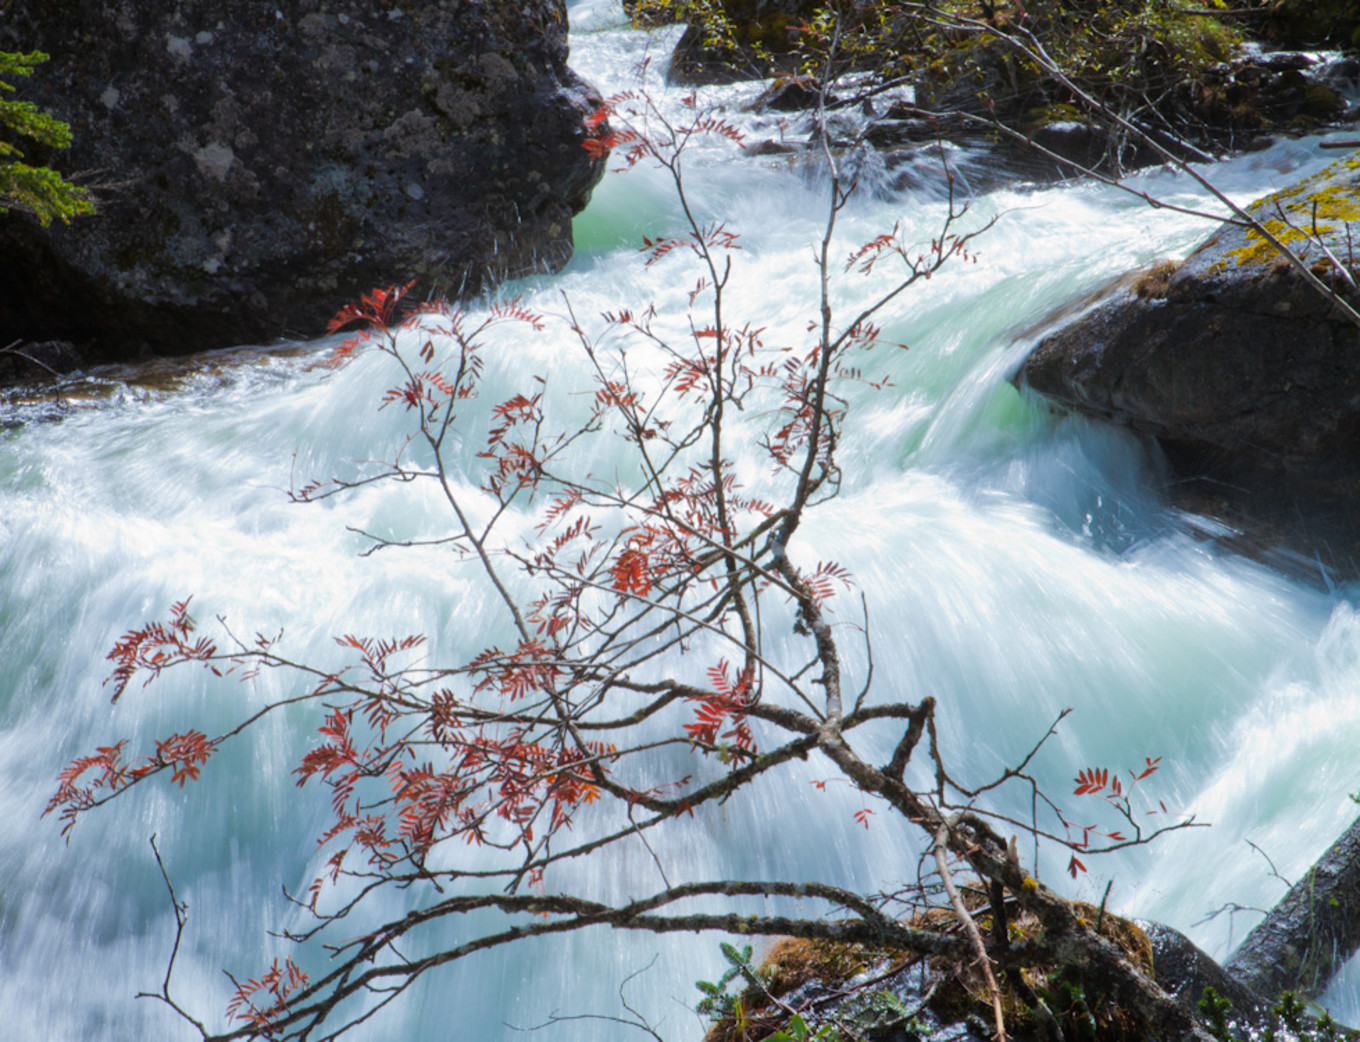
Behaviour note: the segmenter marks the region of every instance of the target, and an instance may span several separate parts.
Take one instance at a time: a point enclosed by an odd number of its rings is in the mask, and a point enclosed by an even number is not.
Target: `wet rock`
[[[1354,92],[1360,85],[1360,60],[1352,56],[1339,56],[1322,64],[1317,71],[1317,79],[1340,92]]]
[[[567,67],[566,16],[563,0],[530,0],[514,5],[468,0],[438,0],[402,8],[398,2],[209,0],[187,5],[169,0],[70,0],[64,3],[14,5],[0,24],[0,50],[46,50],[53,58],[23,89],[23,96],[72,124],[74,144],[59,163],[96,188],[98,216],[46,229],[12,215],[0,224],[0,327],[7,339],[66,339],[83,345],[93,362],[314,334],[343,302],[375,285],[419,279],[423,289],[453,293],[475,290],[491,279],[559,268],[571,253],[570,223],[604,168],[581,148],[594,92]]]
[[[734,82],[796,72],[797,63],[794,51],[798,41],[798,24],[816,15],[819,0],[718,0],[728,30],[720,33],[696,20],[689,21],[671,56],[669,81],[677,84],[696,85]]]
[[[1091,311],[1042,340],[1023,367],[1022,380],[1060,406],[1127,426],[1158,440],[1182,482],[1212,483],[1230,510],[1294,527],[1288,541],[1310,540],[1310,547],[1327,545],[1342,558],[1335,563],[1353,572],[1360,507],[1360,371],[1353,362],[1360,347],[1360,330],[1314,289],[1257,231],[1226,225],[1180,266],[1163,265],[1121,285]],[[1352,267],[1349,226],[1360,218],[1360,159],[1357,155],[1252,206],[1251,212],[1304,257],[1312,271],[1356,302],[1360,297],[1337,276],[1337,262]],[[1315,221],[1331,257],[1303,234]]]
[[[1248,935],[1227,964],[1227,970],[1243,984],[1273,999],[1290,990],[1302,998],[1315,998],[1325,990],[1332,977],[1360,947],[1360,819],[1347,830],[1257,926]]]
[[[805,150],[805,144],[771,139],[765,139],[746,146],[745,154],[749,156],[771,156],[795,154]]]
[[[1231,1002],[1234,1016],[1241,1021],[1257,1022],[1264,1017],[1270,1004],[1259,994],[1236,979],[1180,932],[1166,925],[1146,920],[1136,920],[1152,944],[1154,972],[1159,986],[1193,1011],[1208,987]]]
[[[815,80],[807,76],[792,76],[778,79],[749,106],[750,110],[759,113],[768,111],[781,112],[798,112],[817,108],[821,93]],[[828,105],[836,104],[837,99],[833,94],[825,98]]]
[[[1105,128],[1092,123],[1062,121],[1047,124],[1036,129],[1028,136],[1043,156],[1056,158],[1058,176],[1071,176],[1072,168],[1068,163],[1089,169],[1125,171],[1158,163],[1162,159],[1151,147],[1141,142],[1124,140],[1112,134]]]
[[[19,340],[0,348],[0,384],[40,381],[74,372],[81,366],[81,356],[76,346],[68,341],[56,340],[40,342],[27,342]]]

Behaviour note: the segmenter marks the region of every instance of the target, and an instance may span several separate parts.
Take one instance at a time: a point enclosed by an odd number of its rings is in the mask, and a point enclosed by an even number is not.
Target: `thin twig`
[[[1002,1005],[1002,995],[992,970],[990,958],[980,931],[953,881],[947,862],[947,853],[951,824],[945,823],[940,826],[935,835],[935,859],[941,879],[959,920],[963,925],[971,941],[987,984],[993,1006],[996,1042],[1006,1042],[1007,1038]]]
[[[136,998],[150,998],[163,1002],[198,1030],[206,1040],[208,1034],[203,1024],[192,1016],[171,998],[170,989],[174,967],[187,921],[188,906],[179,901],[153,834],[149,840],[157,865],[170,897],[176,921],[176,932],[159,993],[138,992]]]

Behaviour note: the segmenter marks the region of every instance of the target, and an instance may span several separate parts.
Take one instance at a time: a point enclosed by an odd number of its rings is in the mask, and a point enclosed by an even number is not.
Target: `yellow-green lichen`
[[[1240,266],[1268,262],[1280,253],[1274,244],[1264,235],[1253,227],[1246,231],[1247,244],[1227,252],[1226,257]],[[1320,235],[1334,230],[1332,225],[1318,225],[1307,232],[1295,225],[1291,225],[1277,219],[1261,221],[1262,226],[1280,243],[1287,246],[1307,240],[1310,232],[1315,231]]]
[[[1327,241],[1329,248],[1349,251],[1349,225],[1360,220],[1360,181],[1353,172],[1360,169],[1360,152],[1347,159],[1341,160],[1319,173],[1254,204],[1250,211],[1260,222],[1262,228],[1286,247],[1298,245],[1307,253],[1308,241],[1315,236]],[[1233,262],[1239,266],[1268,263],[1280,256],[1277,248],[1259,228],[1249,228],[1244,231],[1245,244],[1227,251],[1209,269],[1209,274],[1217,274]]]

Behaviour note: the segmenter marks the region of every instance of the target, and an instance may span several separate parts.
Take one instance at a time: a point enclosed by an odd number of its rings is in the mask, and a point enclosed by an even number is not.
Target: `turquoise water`
[[[1172,923],[1220,956],[1250,927],[1250,916],[1204,918],[1227,902],[1267,907],[1283,889],[1244,841],[1255,842],[1294,878],[1352,820],[1360,723],[1360,624],[1350,592],[1292,579],[1193,539],[1164,499],[1160,461],[1127,434],[1052,414],[1008,383],[1041,316],[1139,264],[1187,252],[1210,227],[1096,186],[998,191],[972,199],[970,220],[1000,219],[978,244],[979,263],[953,267],[914,289],[885,316],[885,337],[910,348],[877,348],[866,363],[893,382],[889,393],[853,392],[842,495],[811,515],[796,552],[848,566],[868,604],[877,698],[940,700],[942,739],[961,776],[980,779],[1023,753],[1065,706],[1075,709],[1034,767],[1054,793],[1065,793],[1079,768],[1165,758],[1149,791],[1173,813],[1213,823],[1134,852],[1095,860],[1071,893],[1098,901],[1108,879],[1114,908]],[[340,474],[386,454],[405,436],[401,414],[376,409],[375,392],[391,379],[376,353],[333,371],[306,354],[267,360],[171,391],[128,389],[0,433],[0,970],[6,1039],[187,1039],[166,1011],[134,993],[159,987],[175,923],[147,841],[154,833],[190,918],[175,976],[177,998],[216,1025],[232,988],[222,969],[252,977],[287,948],[267,931],[297,924],[280,888],[300,891],[320,869],[312,838],[325,827],[326,805],[299,802],[289,773],[310,741],[303,712],[285,713],[211,763],[197,787],[151,786],[79,825],[68,845],[41,812],[59,769],[73,756],[125,734],[138,743],[191,725],[223,727],[292,688],[281,675],[244,687],[184,672],[109,704],[104,653],[121,633],[190,593],[205,625],[221,614],[241,635],[284,629],[292,653],[323,660],[336,632],[429,633],[431,661],[451,661],[497,639],[499,607],[467,571],[433,548],[363,556],[358,528],[406,539],[446,530],[439,502],[419,487],[380,488],[302,508],[282,494],[292,477]],[[617,1013],[619,982],[660,955],[628,993],[668,1039],[699,1038],[692,982],[717,967],[716,937],[652,938],[596,933],[475,958],[427,979],[357,1038],[506,1039],[554,1013]],[[678,230],[680,210],[657,171],[610,172],[575,227],[580,250],[565,273],[512,287],[550,319],[546,333],[500,332],[488,352],[488,402],[542,374],[555,416],[580,416],[588,383],[563,317],[563,295],[589,324],[601,311],[656,306],[659,325],[681,334],[694,273],[680,258],[644,268],[639,237]],[[873,889],[914,878],[922,841],[880,814],[867,832],[851,816],[862,805],[846,790],[813,788],[831,769],[815,761],[652,842],[671,878],[819,878]],[[817,291],[809,246],[819,235],[826,188],[815,167],[708,147],[693,154],[688,177],[695,205],[743,234],[732,277],[730,315],[765,326],[772,341],[798,342]],[[574,4],[573,64],[608,93],[634,85],[639,59],[664,54],[665,41],[622,30],[610,4]],[[910,193],[868,192],[842,215],[841,254],[898,223],[927,237],[943,211],[938,184]],[[1244,202],[1325,160],[1312,142],[1289,142],[1217,167],[1215,181]],[[624,848],[602,863],[565,870],[557,885],[615,895],[659,885],[651,854]],[[738,110],[757,88],[746,84],[707,95],[759,136],[780,128]],[[542,1032],[545,1038],[637,1038],[619,1025],[579,1021]],[[1195,201],[1192,186],[1159,171],[1141,178],[1150,192]],[[1344,977],[1330,997],[1342,1018],[1360,1019],[1356,987]],[[873,283],[849,277],[836,286],[840,309],[871,298]],[[1056,883],[1066,859],[1052,850],[1039,866]],[[627,466],[622,454],[590,461],[597,472]],[[850,655],[852,683],[864,676],[864,655]],[[658,56],[644,82],[660,92]],[[754,452],[743,472],[761,480]]]

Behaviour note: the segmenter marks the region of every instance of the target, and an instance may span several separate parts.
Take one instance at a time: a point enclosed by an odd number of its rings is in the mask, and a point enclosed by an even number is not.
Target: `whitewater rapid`
[[[893,380],[889,393],[860,393],[841,458],[847,480],[839,498],[812,514],[802,535],[809,552],[850,568],[870,609],[877,698],[939,700],[942,740],[963,777],[982,778],[1024,753],[1065,706],[1075,709],[1034,769],[1059,794],[1083,766],[1133,767],[1162,756],[1152,793],[1173,813],[1211,824],[1131,853],[1097,859],[1069,892],[1098,901],[1108,881],[1113,909],[1173,924],[1219,957],[1252,925],[1251,913],[1210,915],[1227,903],[1267,908],[1285,889],[1245,840],[1267,851],[1282,875],[1297,877],[1355,816],[1348,793],[1360,788],[1360,623],[1353,590],[1282,574],[1199,540],[1167,502],[1160,459],[1129,434],[1053,413],[1009,384],[1042,316],[1142,263],[1186,254],[1212,227],[1100,186],[1075,184],[978,193],[969,219],[1000,218],[978,245],[979,258],[915,288],[886,316],[884,338],[909,347],[876,349],[871,364]],[[148,841],[154,834],[190,919],[174,977],[177,998],[217,1025],[232,987],[222,970],[252,976],[288,948],[267,931],[298,923],[280,889],[302,890],[319,868],[312,838],[325,827],[325,802],[300,801],[290,773],[310,740],[301,714],[284,714],[213,762],[195,787],[151,786],[79,825],[68,844],[42,812],[58,771],[74,756],[126,734],[138,744],[187,725],[224,726],[288,689],[285,677],[265,676],[257,687],[213,687],[185,672],[109,705],[104,654],[120,634],[190,594],[205,625],[220,615],[243,633],[285,631],[292,652],[322,658],[338,632],[429,633],[431,659],[466,657],[492,635],[497,604],[435,548],[363,555],[356,528],[402,536],[439,525],[438,501],[414,488],[377,489],[305,507],[283,493],[296,476],[328,476],[384,454],[403,437],[403,415],[375,409],[384,359],[372,353],[339,370],[317,366],[325,345],[200,370],[170,386],[106,377],[54,402],[6,402],[12,422],[0,425],[0,1007],[6,1040],[190,1038],[163,1008],[134,994],[158,989],[175,923]],[[627,994],[668,1039],[700,1038],[693,981],[721,970],[716,937],[635,937],[600,931],[473,958],[430,977],[356,1038],[505,1040],[558,1014],[618,1014],[620,981],[658,957]],[[695,274],[681,263],[642,266],[640,237],[678,230],[681,213],[660,173],[611,171],[574,227],[579,251],[565,272],[508,288],[550,319],[545,334],[501,333],[488,354],[488,401],[541,373],[550,403],[570,413],[583,386],[562,298],[581,316],[649,304],[678,324]],[[914,878],[921,840],[880,815],[868,831],[854,821],[855,795],[811,785],[830,771],[815,760],[761,790],[654,840],[657,856],[681,877],[814,878],[872,888]],[[801,335],[817,290],[812,257],[826,190],[817,166],[785,157],[745,157],[715,148],[696,151],[687,174],[696,205],[742,234],[728,307],[791,342]],[[642,84],[676,106],[661,82],[667,40],[626,30],[614,3],[574,3],[573,65],[607,94]],[[865,191],[840,221],[843,252],[899,223],[927,238],[945,206],[938,182],[907,192]],[[1327,162],[1314,141],[1286,141],[1214,167],[1214,181],[1242,203]],[[652,859],[636,851],[572,871],[562,883],[619,893],[657,886]],[[760,88],[747,83],[705,93],[755,136],[780,133],[778,121],[739,112]],[[617,1023],[589,1020],[547,1028],[541,1038],[639,1038]],[[1156,170],[1139,176],[1139,188],[1183,202],[1204,202],[1185,179]],[[1340,1020],[1360,1021],[1360,985],[1348,974],[1328,996]],[[873,289],[850,278],[838,290],[846,309]],[[1066,858],[1052,851],[1040,868],[1059,883]]]

